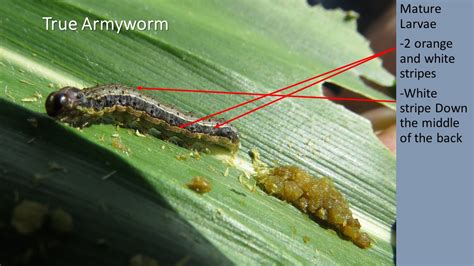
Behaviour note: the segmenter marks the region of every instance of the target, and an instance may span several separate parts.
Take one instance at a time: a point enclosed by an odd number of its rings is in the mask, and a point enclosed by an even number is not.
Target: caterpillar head
[[[70,111],[75,109],[79,105],[85,101],[85,96],[83,92],[79,89],[74,87],[65,87],[61,89],[48,95],[45,104],[46,110],[48,115],[52,117],[57,117]]]

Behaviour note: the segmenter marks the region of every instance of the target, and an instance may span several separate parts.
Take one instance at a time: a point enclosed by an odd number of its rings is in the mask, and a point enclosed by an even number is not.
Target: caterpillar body
[[[214,151],[216,147],[222,148],[234,154],[238,151],[240,144],[239,134],[236,128],[230,125],[225,125],[215,128],[219,120],[207,120],[195,123],[184,128],[178,126],[198,119],[171,107],[163,104],[153,98],[147,96],[132,88],[120,85],[101,85],[96,87],[80,89],[68,86],[50,94],[46,100],[45,106],[48,115],[62,121],[78,127],[83,127],[91,124],[100,123],[116,124],[125,127],[137,129],[144,133],[153,131],[156,136],[162,139],[171,140],[181,146],[192,149],[209,148]]]

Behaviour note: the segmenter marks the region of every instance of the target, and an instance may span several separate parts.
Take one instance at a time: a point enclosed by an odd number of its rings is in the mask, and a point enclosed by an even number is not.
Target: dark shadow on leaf
[[[358,93],[354,92],[339,85],[335,83],[330,82],[326,82],[322,84],[323,88],[323,94],[328,97],[351,98],[358,98],[369,99]],[[330,100],[333,102],[343,106],[354,113],[361,114],[369,110],[374,109],[381,106],[381,103],[369,102],[350,101],[338,100]]]
[[[185,258],[189,258],[188,263],[194,265],[225,265],[232,264],[225,256],[169,205],[166,201],[149,183],[142,174],[114,153],[80,137],[72,131],[63,127],[48,117],[30,111],[20,106],[0,99],[0,189],[2,204],[0,204],[0,264],[5,265],[17,263],[48,265],[95,265],[128,265],[131,257],[140,254],[153,258],[161,265],[175,264]],[[10,224],[13,208],[22,200],[31,200],[47,205],[49,209],[61,208],[73,216],[74,230],[65,237],[57,237],[46,229],[40,229],[29,235],[19,235]],[[107,175],[113,173],[107,179],[103,180]]]
[[[386,86],[382,85],[379,83],[364,76],[360,76],[359,78],[364,82],[364,84],[370,87],[375,90],[380,92],[388,96],[388,97],[396,99],[396,89],[395,80],[393,84],[394,85]]]
[[[307,0],[308,5],[313,6],[320,5],[326,9],[341,9],[345,11],[352,11],[356,12],[360,15],[357,21],[358,31],[364,33],[373,21],[374,21],[389,7],[393,0],[365,0],[361,1],[341,0]]]

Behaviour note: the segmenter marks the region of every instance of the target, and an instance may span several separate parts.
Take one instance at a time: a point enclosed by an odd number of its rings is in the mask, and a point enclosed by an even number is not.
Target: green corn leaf
[[[392,264],[394,255],[390,239],[391,227],[395,220],[395,158],[376,138],[368,121],[338,105],[326,100],[286,99],[234,122],[242,136],[242,148],[233,165],[225,157],[203,154],[199,158],[189,155],[190,151],[149,136],[141,136],[132,130],[101,124],[77,130],[45,116],[44,101],[49,93],[65,85],[84,87],[112,83],[134,86],[169,87],[257,92],[269,92],[370,55],[369,44],[355,31],[355,22],[346,22],[342,11],[307,6],[303,1],[110,1],[6,1],[0,7],[0,145],[0,189],[6,203],[1,206],[0,230],[10,225],[12,208],[23,199],[46,203],[51,209],[59,207],[72,214],[75,229],[56,251],[51,251],[45,259],[52,264],[84,265],[126,264],[133,255],[142,254],[155,258],[159,264],[187,263],[212,265],[221,264]],[[347,198],[362,227],[375,241],[373,248],[361,249],[341,238],[333,231],[322,227],[292,206],[264,193],[245,176],[252,174],[247,151],[256,147],[267,164],[294,164],[317,176],[330,176]],[[169,22],[169,31],[124,31],[119,34],[112,31],[45,31],[43,16],[65,19],[165,19]],[[165,92],[147,92],[147,95],[199,116],[212,113],[249,99],[249,97]],[[374,60],[331,79],[335,83],[369,98],[388,98],[384,94],[366,85],[361,76],[383,85],[391,85],[394,78],[382,69],[380,61]],[[196,176],[204,176],[212,182],[212,191],[203,195],[191,191],[184,185]],[[230,118],[270,100],[263,100],[224,114],[223,118]],[[321,86],[317,85],[301,93],[307,95],[321,95]]]

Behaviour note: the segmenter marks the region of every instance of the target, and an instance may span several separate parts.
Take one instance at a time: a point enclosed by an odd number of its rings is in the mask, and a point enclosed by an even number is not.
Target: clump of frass
[[[210,192],[212,189],[212,187],[210,181],[205,178],[200,176],[195,176],[188,184],[187,182],[187,187],[192,190],[200,194],[202,194]]]
[[[251,155],[254,162],[257,183],[262,187],[265,192],[290,203],[306,214],[307,213],[318,221],[326,223],[340,233],[341,235],[350,240],[356,245],[362,248],[370,247],[371,240],[368,234],[360,231],[361,226],[358,220],[353,217],[347,201],[340,191],[338,191],[331,179],[327,177],[319,178],[315,178],[305,171],[295,166],[281,166],[270,168],[264,166],[258,161],[258,155],[253,151]]]

